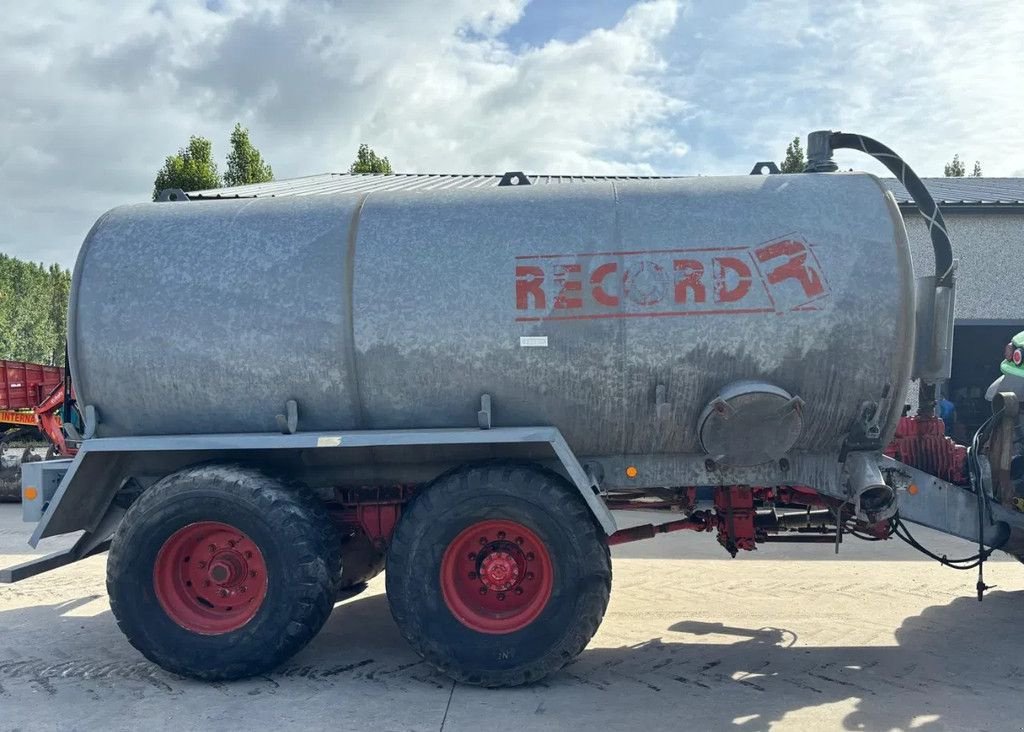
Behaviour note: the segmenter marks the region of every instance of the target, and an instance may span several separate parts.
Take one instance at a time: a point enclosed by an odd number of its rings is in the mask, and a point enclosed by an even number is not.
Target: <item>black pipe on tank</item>
[[[836,149],[852,149],[859,150],[879,161],[903,184],[927,224],[934,252],[937,286],[950,286],[953,275],[953,258],[951,245],[941,211],[922,181],[898,154],[877,140],[857,134],[827,131],[815,131],[808,136],[808,161],[804,172],[833,172],[838,169],[832,158],[832,151]]]

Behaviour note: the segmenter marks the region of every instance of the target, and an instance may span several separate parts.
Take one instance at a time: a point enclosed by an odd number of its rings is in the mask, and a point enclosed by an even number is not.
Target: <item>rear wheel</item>
[[[320,629],[333,607],[336,580],[340,571],[340,547],[337,534],[318,500],[304,489],[287,486],[259,472],[234,466],[201,466],[168,476],[146,491],[132,504],[114,537],[108,558],[107,583],[113,614],[128,640],[151,661],[172,672],[208,680],[236,679],[269,671],[303,647]]]
[[[604,615],[610,593],[611,569],[607,545],[579,493],[556,474],[530,465],[489,464],[467,468],[448,474],[426,488],[412,501],[396,529],[388,555],[387,594],[393,616],[405,638],[429,662],[458,681],[492,687],[531,683],[558,669],[581,652],[596,631]]]

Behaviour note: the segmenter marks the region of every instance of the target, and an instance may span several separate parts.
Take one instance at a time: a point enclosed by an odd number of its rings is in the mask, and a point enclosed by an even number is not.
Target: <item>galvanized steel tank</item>
[[[99,436],[276,431],[275,417],[290,398],[298,401],[300,430],[474,426],[482,393],[492,395],[495,426],[556,425],[579,456],[654,454],[704,455],[697,424],[723,388],[753,380],[802,399],[802,425],[792,451],[835,455],[869,403],[878,405],[882,444],[894,430],[913,360],[914,284],[905,228],[894,201],[875,177],[865,174],[808,174],[550,185],[133,205],[107,212],[88,235],[75,268],[69,322],[70,363],[80,403],[97,407]]]

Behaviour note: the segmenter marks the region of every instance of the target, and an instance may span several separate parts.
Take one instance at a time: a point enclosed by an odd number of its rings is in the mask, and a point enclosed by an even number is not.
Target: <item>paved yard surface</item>
[[[103,582],[104,556],[12,586],[0,586],[0,729],[166,729],[503,730],[748,730],[769,729],[816,730],[1018,730],[1024,727],[1024,567],[1011,560],[989,563],[986,579],[998,586],[981,605],[972,596],[975,574],[944,569],[889,541],[885,546],[848,542],[837,559],[829,546],[769,547],[731,561],[708,536],[674,535],[619,548],[611,604],[600,633],[576,662],[540,684],[522,689],[491,691],[459,686],[427,667],[406,647],[390,618],[380,578],[365,593],[340,603],[321,635],[308,648],[269,676],[237,683],[203,684],[172,676],[146,662],[122,639],[108,610]],[[16,563],[31,555],[17,506],[0,505],[0,566]],[[921,530],[921,538],[951,554],[971,553],[971,547]]]

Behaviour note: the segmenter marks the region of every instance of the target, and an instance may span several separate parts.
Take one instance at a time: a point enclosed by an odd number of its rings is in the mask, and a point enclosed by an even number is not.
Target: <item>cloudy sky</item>
[[[485,172],[745,174],[756,160],[781,158],[788,139],[822,127],[872,134],[902,153],[922,175],[938,175],[952,154],[982,162],[986,176],[1024,176],[1024,16],[1013,2],[873,2],[653,0],[166,0],[122,3],[74,0],[26,3],[3,0],[0,19],[0,252],[71,265],[82,238],[99,213],[121,203],[148,200],[157,168],[193,134],[208,136],[222,162],[233,123],[245,123],[279,178],[346,169],[361,141],[388,155],[399,172]],[[839,162],[869,170],[864,158],[851,154]]]

